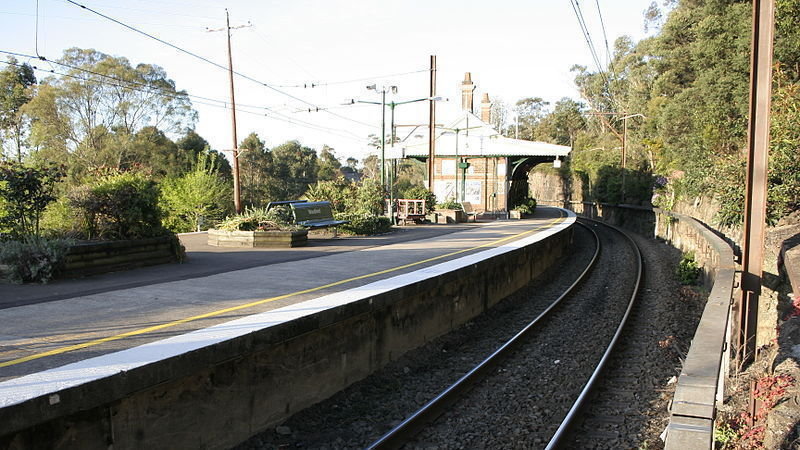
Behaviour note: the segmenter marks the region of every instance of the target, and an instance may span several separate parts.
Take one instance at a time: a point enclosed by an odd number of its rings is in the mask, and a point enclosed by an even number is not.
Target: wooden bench
[[[291,208],[294,218],[296,224],[308,228],[319,228],[342,225],[350,222],[343,220],[334,220],[332,210],[331,203],[326,201],[318,202],[308,202],[304,201],[298,202],[293,201],[285,203]]]
[[[416,199],[396,199],[397,207],[396,211],[398,220],[404,223],[410,222],[417,223],[422,223],[425,219],[425,215],[426,207],[424,198],[420,200]]]
[[[473,222],[477,222],[477,216],[485,212],[480,210],[475,210],[472,206],[470,202],[461,202],[462,207],[464,212],[467,216],[467,221],[469,221],[469,217],[473,217]]]

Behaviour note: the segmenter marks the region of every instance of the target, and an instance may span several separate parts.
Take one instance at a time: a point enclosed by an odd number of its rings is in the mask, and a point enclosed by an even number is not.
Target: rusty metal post
[[[737,335],[736,361],[739,370],[746,364],[756,358],[759,297],[761,290],[764,239],[766,224],[767,172],[769,143],[773,45],[774,33],[774,0],[753,0],[753,26],[751,56],[751,76],[749,109],[748,152],[742,250],[742,271],[741,294],[738,300]]]
[[[435,147],[435,100],[433,100],[436,95],[436,55],[430,55],[430,92],[429,113],[429,137],[428,172],[428,188],[432,193],[434,189]]]

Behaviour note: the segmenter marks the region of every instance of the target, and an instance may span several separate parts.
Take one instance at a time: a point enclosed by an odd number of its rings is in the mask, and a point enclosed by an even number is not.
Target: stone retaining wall
[[[176,236],[164,236],[152,238],[133,240],[79,243],[71,247],[67,253],[65,267],[58,277],[65,278],[73,278],[152,265],[177,262],[183,258],[183,250]]]

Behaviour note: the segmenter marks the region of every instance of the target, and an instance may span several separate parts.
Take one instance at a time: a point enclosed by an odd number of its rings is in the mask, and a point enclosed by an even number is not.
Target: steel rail
[[[546,447],[546,450],[551,450],[556,448],[567,432],[573,423],[585,401],[602,371],[614,348],[621,335],[625,325],[634,305],[639,289],[641,282],[643,270],[643,260],[638,246],[632,238],[620,228],[590,219],[582,219],[585,220],[591,220],[606,226],[616,231],[625,237],[629,242],[636,255],[638,263],[637,270],[636,282],[627,307],[625,312],[610,343],[597,366],[571,408],[558,428]]]
[[[499,364],[534,327],[538,322],[546,316],[583,281],[594,267],[600,252],[600,240],[596,233],[587,225],[576,222],[593,234],[596,244],[596,249],[590,262],[577,279],[551,304],[533,320],[485,359],[454,383],[368,447],[368,449],[394,449],[399,448],[444,412],[456,401],[473,385],[492,368]]]

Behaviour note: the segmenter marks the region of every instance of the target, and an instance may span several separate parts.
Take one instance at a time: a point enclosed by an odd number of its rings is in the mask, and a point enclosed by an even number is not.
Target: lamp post
[[[462,131],[466,131],[468,134],[468,129],[481,128],[476,126],[470,127],[468,125],[468,115],[466,119],[467,121],[466,126],[462,128],[453,128],[437,127],[439,128],[455,134],[455,159],[456,164],[455,183],[454,187],[455,193],[455,201],[459,201],[458,178],[458,172],[461,167],[460,167],[458,151],[459,150],[458,139],[459,133]],[[463,201],[465,187],[466,167],[463,168],[464,172],[462,178],[462,184],[463,182],[461,197],[461,201]]]
[[[388,190],[390,198],[389,207],[389,213],[394,223],[393,204],[393,176],[390,175],[390,179],[388,189],[386,183],[385,152],[385,110],[386,106],[390,106],[391,147],[394,148],[395,136],[395,130],[394,109],[399,105],[424,101],[438,101],[447,100],[440,97],[428,97],[398,102],[392,101],[386,103],[386,94],[389,90],[395,95],[398,90],[397,86],[383,86],[379,92],[376,85],[372,84],[367,86],[367,90],[374,90],[381,93],[382,97],[381,102],[357,100],[358,99],[350,99],[343,104],[347,105],[351,104],[360,103],[381,105],[382,109],[381,134],[381,184],[383,188]]]

